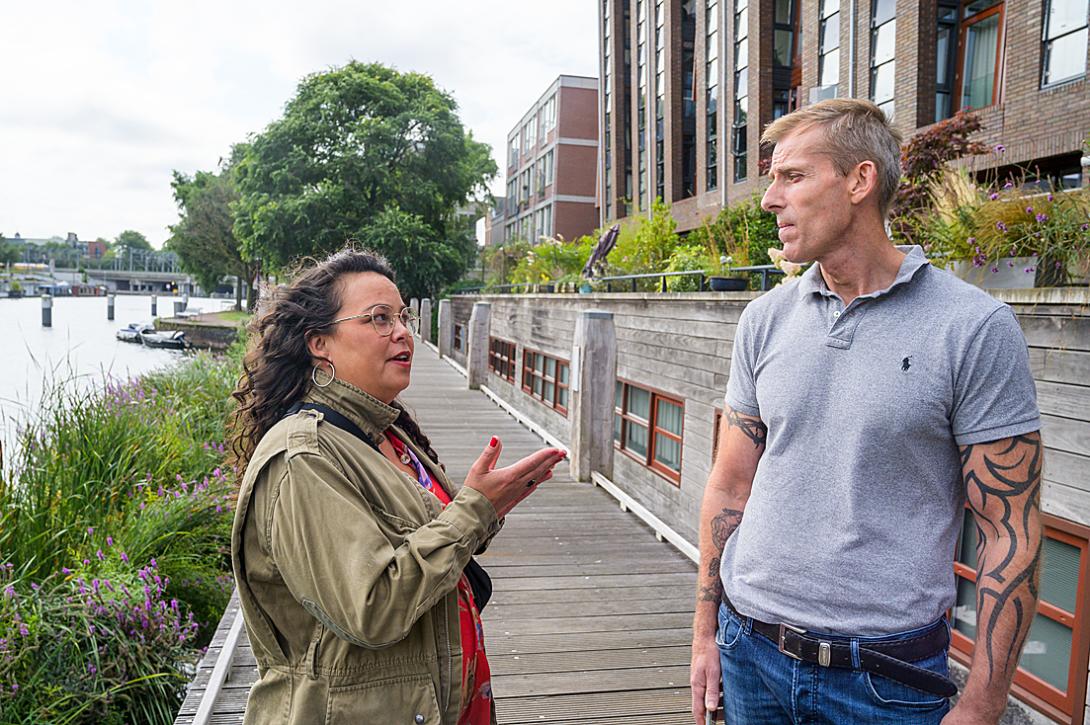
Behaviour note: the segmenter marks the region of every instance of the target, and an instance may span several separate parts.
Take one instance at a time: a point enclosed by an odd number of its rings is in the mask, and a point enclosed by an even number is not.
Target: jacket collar
[[[360,427],[363,432],[376,441],[380,440],[387,430],[399,416],[399,410],[382,402],[359,388],[336,377],[327,387],[320,387],[312,384],[304,396],[304,401],[324,404],[336,410]]]

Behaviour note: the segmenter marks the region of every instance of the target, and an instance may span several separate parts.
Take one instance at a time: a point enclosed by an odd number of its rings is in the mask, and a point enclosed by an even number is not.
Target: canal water
[[[55,385],[62,385],[79,390],[91,390],[102,385],[107,378],[124,379],[175,363],[182,358],[182,352],[147,348],[140,344],[122,342],[116,339],[115,332],[131,322],[151,321],[151,296],[119,296],[115,297],[115,320],[107,321],[107,297],[59,297],[53,299],[52,328],[44,328],[41,323],[41,299],[37,297],[18,299],[0,299],[0,430],[5,462],[10,461],[17,428],[38,411],[44,391]],[[188,308],[211,312],[230,307],[234,301],[191,297]],[[160,316],[170,316],[173,311],[173,298],[160,296],[157,303]]]

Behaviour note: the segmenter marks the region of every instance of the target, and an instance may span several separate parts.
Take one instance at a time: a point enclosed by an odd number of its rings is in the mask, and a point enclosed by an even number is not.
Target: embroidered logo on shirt
[[[906,372],[910,370],[912,356],[907,356],[903,358],[901,364],[901,368],[902,372]]]

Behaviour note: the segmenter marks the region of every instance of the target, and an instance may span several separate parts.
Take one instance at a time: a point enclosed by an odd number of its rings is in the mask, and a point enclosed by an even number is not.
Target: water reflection
[[[103,297],[86,298],[60,297],[53,300],[53,328],[41,327],[41,298],[0,299],[0,340],[7,348],[0,353],[0,425],[5,454],[10,453],[17,425],[38,410],[45,387],[55,382],[85,390],[99,386],[107,376],[123,379],[177,362],[182,353],[118,341],[115,332],[130,322],[151,321],[150,296],[118,296],[115,303],[115,321],[107,321],[107,299]],[[190,309],[198,308],[206,312],[221,310],[232,303],[222,300],[191,298]],[[158,309],[161,316],[169,316],[173,311],[172,298],[159,296]]]

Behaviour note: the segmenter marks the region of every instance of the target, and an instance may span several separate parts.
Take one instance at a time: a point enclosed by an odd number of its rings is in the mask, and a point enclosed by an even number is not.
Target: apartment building
[[[598,224],[595,190],[598,148],[598,79],[580,76],[560,75],[524,115],[508,135],[505,167],[507,183],[502,225],[502,239],[509,241],[520,239],[536,243],[543,237],[561,235],[568,240],[593,232]]]
[[[833,97],[867,97],[880,105],[906,137],[966,106],[976,110],[985,126],[979,138],[1005,151],[972,160],[975,168],[1007,173],[1024,170],[1043,181],[1067,187],[1090,184],[1083,144],[1090,132],[1087,29],[1090,0],[620,0],[599,0],[602,152],[598,184],[600,223],[648,211],[656,196],[670,203],[681,230],[691,229],[722,206],[763,190],[761,162],[768,154],[758,146],[762,129],[774,119],[802,105]]]
[[[761,170],[769,152],[758,145],[761,132],[771,121],[803,105],[834,97],[866,97],[881,106],[906,138],[965,107],[975,110],[984,126],[977,138],[997,150],[966,161],[980,174],[1027,176],[1026,182],[1063,188],[1090,186],[1090,83],[1087,78],[1089,0],[599,0],[602,149],[597,190],[601,224],[648,212],[655,197],[669,203],[681,231],[693,229],[724,206],[761,193],[767,182]],[[1053,467],[1068,465],[1068,485],[1045,480],[1043,498],[1045,533],[1039,604],[1012,691],[1038,722],[1090,723],[1088,668],[1090,648],[1090,488],[1084,454],[1070,457],[1050,451]],[[956,603],[951,612],[954,659],[968,663],[976,638],[974,528],[966,525],[955,557]],[[1042,407],[1051,406],[1049,382],[1039,382]]]

